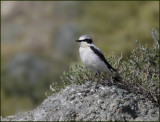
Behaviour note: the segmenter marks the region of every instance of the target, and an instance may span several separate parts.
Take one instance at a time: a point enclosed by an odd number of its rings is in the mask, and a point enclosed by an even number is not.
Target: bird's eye
[[[90,44],[92,43],[92,39],[85,39],[86,42]]]

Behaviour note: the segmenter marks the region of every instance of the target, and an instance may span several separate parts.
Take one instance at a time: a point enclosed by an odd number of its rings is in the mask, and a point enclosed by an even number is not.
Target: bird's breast
[[[80,57],[83,63],[92,70],[95,71],[109,72],[109,70],[105,63],[89,48],[91,47],[84,48],[80,47],[80,49],[79,47]]]
[[[84,48],[80,47],[79,51],[80,53],[80,57],[83,63],[87,65],[87,66],[91,66],[96,63],[98,58],[90,48],[91,47],[86,47]]]
[[[80,53],[80,57],[82,61],[84,64],[88,64],[90,60],[91,56],[92,53],[90,48],[88,47],[82,48],[84,47],[80,47],[79,50]]]

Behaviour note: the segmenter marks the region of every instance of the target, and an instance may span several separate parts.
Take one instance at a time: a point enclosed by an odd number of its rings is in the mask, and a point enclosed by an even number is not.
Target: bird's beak
[[[76,40],[76,42],[81,42],[81,40]]]

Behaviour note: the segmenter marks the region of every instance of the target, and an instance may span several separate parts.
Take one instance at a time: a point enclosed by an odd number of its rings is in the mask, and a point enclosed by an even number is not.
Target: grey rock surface
[[[23,113],[19,113],[19,114],[2,118],[1,117],[2,121],[68,121],[72,120],[79,121],[135,121],[158,121],[159,117],[159,108],[155,106],[152,102],[142,96],[133,94],[126,91],[118,88],[115,86],[110,86],[100,85],[100,83],[96,89],[95,86],[96,82],[91,82],[89,81],[82,85],[73,85],[68,86],[64,89],[63,89],[59,92],[52,95],[45,99],[42,104],[35,109],[31,111]]]

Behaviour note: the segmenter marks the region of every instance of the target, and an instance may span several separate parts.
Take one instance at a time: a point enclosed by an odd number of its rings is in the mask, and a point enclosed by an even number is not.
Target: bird
[[[90,69],[95,72],[96,72],[96,76],[98,74],[99,77],[100,73],[100,72],[104,72],[112,76],[113,76],[113,72],[117,72],[117,70],[112,67],[107,61],[105,57],[103,52],[95,45],[92,39],[89,35],[84,35],[80,36],[78,40],[75,41],[80,43],[80,46],[79,51],[81,60],[83,64],[84,64]],[[99,82],[99,78],[98,76],[98,80],[97,84]]]

